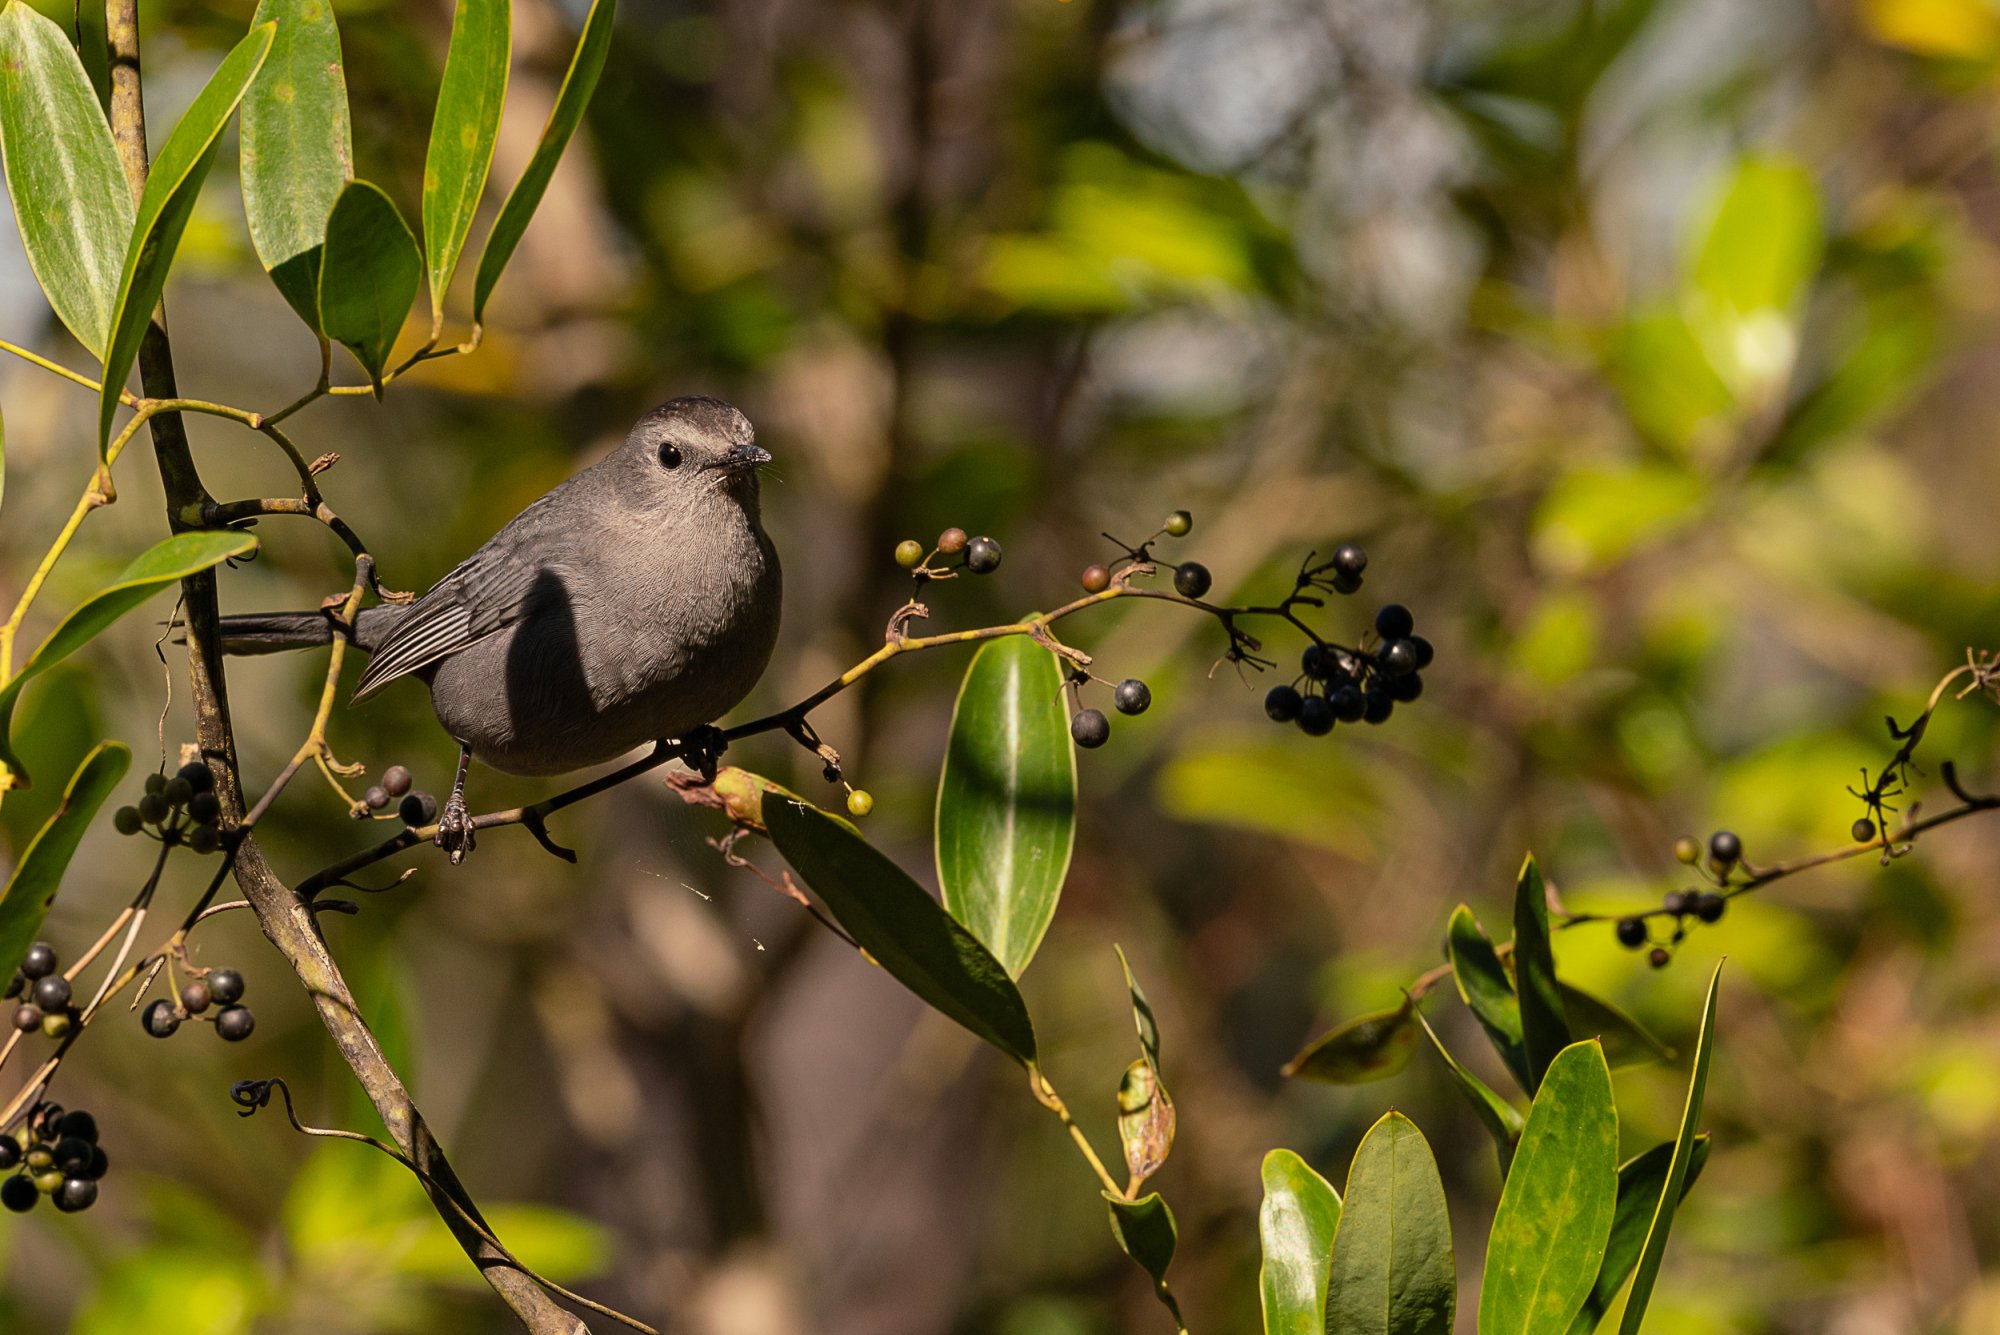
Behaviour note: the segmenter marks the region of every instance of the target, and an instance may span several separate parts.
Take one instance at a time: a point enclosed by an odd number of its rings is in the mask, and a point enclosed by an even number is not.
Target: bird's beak
[[[771,462],[772,456],[764,449],[754,444],[743,444],[735,447],[709,467],[732,473],[746,472]]]

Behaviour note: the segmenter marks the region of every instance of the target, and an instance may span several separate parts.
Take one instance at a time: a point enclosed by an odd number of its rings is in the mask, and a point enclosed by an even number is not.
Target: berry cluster
[[[183,766],[172,778],[157,772],[146,775],[143,795],[137,804],[120,807],[113,815],[114,828],[122,835],[136,835],[144,831],[168,845],[184,844],[197,854],[211,854],[222,848],[221,806],[213,790],[213,777],[208,767],[198,761]]]
[[[80,1013],[74,1002],[71,981],[58,972],[59,960],[56,951],[47,941],[32,944],[11,978],[4,995],[6,1000],[21,999],[12,1016],[13,1027],[25,1034],[39,1030],[49,1038],[64,1038],[76,1023]]]
[[[1302,654],[1300,676],[1292,683],[1273,687],[1265,697],[1265,714],[1276,723],[1293,723],[1310,736],[1326,736],[1338,722],[1380,724],[1388,720],[1396,704],[1414,702],[1423,692],[1422,672],[1434,659],[1432,643],[1414,633],[1414,616],[1402,604],[1389,604],[1378,611],[1374,624],[1378,642],[1373,649],[1351,650],[1315,639]],[[1367,554],[1357,545],[1347,544],[1338,549],[1329,565],[1357,589]]]
[[[0,1138],[0,1171],[10,1174],[0,1184],[0,1205],[17,1214],[33,1209],[43,1195],[51,1197],[57,1209],[67,1213],[87,1209],[98,1199],[98,1183],[109,1167],[105,1153],[98,1145],[98,1128],[91,1114],[81,1110],[66,1111],[54,1103],[37,1103],[21,1126]]]
[[[219,1036],[226,1041],[237,1042],[249,1037],[255,1026],[254,1014],[240,1001],[245,991],[245,981],[240,973],[232,969],[216,968],[203,971],[180,989],[178,1001],[161,998],[151,1002],[141,1014],[142,1026],[149,1035],[164,1039],[175,1033],[183,1021],[196,1018],[212,1021]]]
[[[1669,891],[1664,897],[1661,908],[1653,913],[1629,916],[1618,920],[1615,931],[1620,944],[1632,950],[1648,949],[1648,962],[1657,969],[1666,966],[1672,958],[1672,948],[1685,940],[1690,918],[1709,925],[1719,922],[1727,911],[1728,895],[1716,891],[1688,888]],[[1742,840],[1729,830],[1712,833],[1707,845],[1707,870],[1717,889],[1727,888],[1731,874],[1742,864]],[[1683,836],[1675,845],[1676,859],[1684,865],[1699,867],[1704,851],[1698,840]],[[1655,915],[1673,918],[1673,931],[1665,943],[1654,942],[1649,919]]]
[[[436,819],[438,807],[435,798],[428,792],[412,792],[413,779],[411,771],[405,766],[399,764],[388,767],[382,774],[380,783],[370,786],[362,798],[366,811],[356,811],[355,816],[363,816],[368,812],[380,812],[397,801],[397,816],[410,826],[427,825]]]
[[[982,576],[998,569],[1004,553],[996,540],[986,536],[969,536],[963,528],[951,527],[940,533],[932,552],[926,553],[921,543],[913,539],[902,540],[893,552],[897,564],[925,578],[939,578],[958,568]],[[937,555],[962,557],[956,566],[934,567],[929,564],[930,557]]]

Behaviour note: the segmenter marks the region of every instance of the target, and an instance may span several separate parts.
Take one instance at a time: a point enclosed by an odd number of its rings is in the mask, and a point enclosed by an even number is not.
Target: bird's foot
[[[454,866],[459,865],[476,844],[471,814],[461,791],[453,791],[439,815],[435,840],[436,845],[447,853],[450,861]]]
[[[695,769],[708,781],[713,781],[721,757],[728,744],[721,730],[713,725],[703,725],[690,731],[680,742],[681,757],[684,763]]]

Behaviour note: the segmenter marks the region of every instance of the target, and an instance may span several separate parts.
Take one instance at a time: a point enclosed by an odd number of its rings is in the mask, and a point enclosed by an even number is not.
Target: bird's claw
[[[713,725],[703,725],[689,732],[680,742],[682,761],[700,773],[706,781],[714,781],[720,759],[726,748],[727,742],[721,730]]]
[[[439,815],[434,843],[446,852],[452,865],[459,865],[476,846],[471,815],[461,792],[453,792]]]

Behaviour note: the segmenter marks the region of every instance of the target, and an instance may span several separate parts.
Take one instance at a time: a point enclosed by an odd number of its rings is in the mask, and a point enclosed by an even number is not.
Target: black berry
[[[1308,677],[1322,680],[1330,676],[1336,665],[1333,656],[1321,644],[1315,643],[1306,647],[1301,656],[1301,671]]]
[[[1328,697],[1337,719],[1343,722],[1356,722],[1361,720],[1367,712],[1367,699],[1358,687],[1349,684],[1335,688]]]
[[[1713,860],[1726,866],[1734,863],[1741,857],[1742,849],[1740,838],[1730,830],[1716,831],[1711,837],[1709,843],[1709,853]]]
[[[96,1181],[74,1176],[65,1179],[51,1197],[58,1210],[67,1213],[80,1211],[88,1208],[97,1200],[99,1189]]]
[[[18,1165],[21,1159],[21,1151],[19,1143],[10,1136],[0,1136],[0,1172],[10,1171]]]
[[[207,1010],[211,1003],[212,995],[209,986],[204,982],[198,979],[189,982],[181,989],[180,996],[181,1007],[190,1015],[199,1014]]]
[[[965,549],[965,567],[974,574],[987,574],[997,569],[1002,562],[1002,550],[999,544],[989,537],[979,536],[971,539]]]
[[[1399,677],[1415,671],[1418,666],[1415,648],[1408,639],[1394,639],[1385,644],[1377,651],[1377,661],[1390,677]]]
[[[1361,576],[1336,573],[1333,580],[1333,586],[1336,592],[1345,595],[1351,595],[1361,588],[1363,582]]]
[[[406,795],[399,804],[398,815],[409,826],[419,826],[428,824],[435,820],[438,808],[435,797],[426,792],[416,791]]]
[[[194,794],[190,799],[186,808],[188,814],[191,819],[201,825],[212,825],[220,818],[221,810],[219,799],[212,792],[202,791]]]
[[[391,796],[385,787],[375,784],[364,791],[363,802],[366,807],[371,810],[381,810],[389,804]]]
[[[1309,736],[1322,736],[1331,731],[1335,723],[1335,714],[1332,706],[1326,698],[1321,696],[1310,696],[1303,699],[1297,718],[1297,726]]]
[[[185,780],[177,775],[167,781],[160,795],[172,806],[177,807],[185,805],[193,797],[193,787]]]
[[[1417,656],[1416,667],[1418,671],[1428,667],[1434,659],[1434,647],[1425,637],[1412,635],[1406,640],[1414,649]]]
[[[148,795],[157,795],[163,791],[167,780],[165,775],[155,772],[146,775],[143,784],[143,792]]]
[[[1380,724],[1386,722],[1393,712],[1394,700],[1386,691],[1371,689],[1365,694],[1363,717],[1364,721],[1370,724]]]
[[[102,1147],[93,1145],[90,1164],[78,1175],[93,1181],[102,1178],[108,1170],[108,1158]]]
[[[1185,597],[1199,599],[1212,588],[1212,578],[1207,568],[1197,562],[1185,562],[1175,569],[1173,580],[1176,591]]]
[[[38,941],[33,944],[25,954],[19,967],[23,976],[30,981],[37,980],[54,973],[58,965],[58,956],[50,943]]]
[[[148,1034],[157,1038],[167,1038],[177,1030],[181,1022],[175,1011],[173,1003],[163,998],[152,1002],[142,1014],[142,1026]]]
[[[412,784],[412,777],[408,768],[401,765],[394,765],[385,770],[381,777],[381,786],[393,797],[400,797],[409,791]]]
[[[1418,674],[1413,672],[1406,675],[1392,678],[1387,684],[1388,691],[1392,698],[1401,703],[1413,702],[1421,696],[1423,691],[1423,678]]]
[[[248,1007],[234,1005],[226,1008],[219,1013],[215,1021],[216,1032],[226,1041],[234,1042],[246,1039],[253,1031],[255,1023],[254,1017]]]
[[[187,783],[193,793],[199,793],[211,791],[213,787],[213,775],[206,764],[199,762],[190,762],[178,771],[176,777]]]
[[[220,832],[214,825],[203,824],[196,826],[186,834],[185,839],[188,847],[198,855],[207,855],[213,853],[220,848],[222,840]]]
[[[1641,918],[1623,918],[1617,923],[1616,930],[1617,938],[1621,945],[1635,949],[1645,944],[1649,936],[1646,924]]]
[[[1152,700],[1150,689],[1144,681],[1134,678],[1129,678],[1120,682],[1114,690],[1114,704],[1118,711],[1127,715],[1138,715],[1146,711]]]
[[[238,1002],[245,993],[245,983],[241,974],[233,969],[219,968],[211,971],[204,980],[209,994],[215,1003],[226,1006]]]
[[[95,1146],[79,1137],[65,1135],[57,1141],[52,1151],[53,1164],[68,1176],[79,1176],[90,1164]]]
[[[56,1130],[59,1137],[76,1137],[93,1144],[98,1140],[99,1130],[92,1113],[79,1109],[65,1113],[56,1123]]]
[[[4,999],[12,999],[18,997],[24,990],[27,984],[27,979],[17,968],[13,973],[6,987],[4,994]]]
[[[1108,739],[1110,731],[1108,720],[1101,711],[1094,709],[1085,709],[1078,712],[1071,721],[1071,736],[1078,746],[1089,749],[1103,746]]]
[[[155,793],[149,793],[140,799],[137,808],[144,822],[150,824],[157,824],[165,820],[171,810],[169,804],[163,796]]]
[[[1410,637],[1414,628],[1414,618],[1408,608],[1400,604],[1389,604],[1379,610],[1375,619],[1375,630],[1385,640],[1396,640]]]
[[[1358,581],[1367,567],[1368,555],[1364,548],[1354,543],[1346,543],[1336,548],[1331,557],[1331,564],[1337,577],[1343,577]]]
[[[33,1031],[39,1028],[44,1017],[39,1007],[29,1003],[17,1007],[12,1016],[12,1022],[15,1028],[24,1033]]]
[[[1267,716],[1274,722],[1285,723],[1297,718],[1302,705],[1302,698],[1297,690],[1289,685],[1279,685],[1270,689],[1265,696],[1264,706]]]
[[[1693,890],[1682,889],[1668,892],[1664,897],[1663,906],[1666,911],[1677,916],[1688,914],[1694,912],[1699,895]]]
[[[1648,956],[1649,964],[1656,969],[1665,967],[1671,961],[1671,953],[1663,947],[1654,947]]]
[[[68,980],[60,975],[50,975],[36,980],[32,993],[33,1001],[45,1011],[60,1011],[67,1007],[71,999],[72,989]]]
[[[1877,831],[1874,822],[1868,817],[1857,818],[1851,828],[1851,833],[1854,840],[1859,843],[1868,843],[1875,839]]]
[[[1727,901],[1723,896],[1712,893],[1703,893],[1697,897],[1694,909],[1696,916],[1704,923],[1715,923],[1724,916],[1727,906]]]
[[[19,1175],[6,1178],[4,1182],[0,1182],[0,1204],[13,1213],[24,1213],[35,1207],[40,1195],[31,1179]]]

